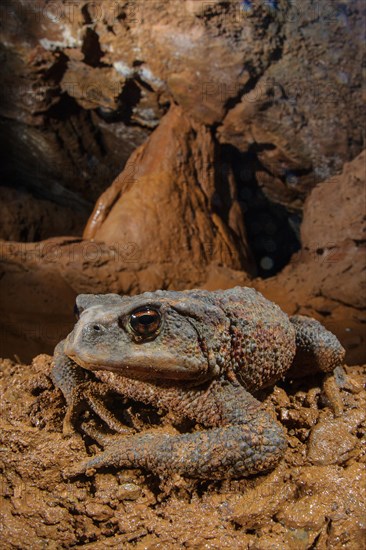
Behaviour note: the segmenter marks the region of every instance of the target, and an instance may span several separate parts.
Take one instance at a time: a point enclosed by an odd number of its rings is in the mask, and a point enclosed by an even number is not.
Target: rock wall
[[[8,0],[1,5],[1,49],[3,82],[0,105],[0,139],[4,162],[2,182],[12,184],[22,182],[27,188],[60,202],[90,210],[98,196],[120,172],[132,152],[159,123],[172,102],[179,104],[190,118],[213,129],[214,136],[221,143],[231,144],[241,151],[254,153],[259,161],[255,176],[269,197],[293,208],[300,208],[310,188],[341,170],[343,163],[355,157],[362,150],[362,77],[361,68],[364,4],[359,0],[350,4],[307,0],[303,2],[227,1],[199,2],[195,0],[124,1],[108,0],[88,2],[79,0],[37,1]]]
[[[364,6],[360,0],[351,3],[299,2],[162,0],[152,1],[7,0],[0,7],[0,51],[3,79],[0,101],[1,204],[2,316],[1,355],[30,359],[37,352],[49,351],[72,325],[72,302],[78,292],[108,292],[134,293],[157,288],[221,288],[241,284],[252,284],[291,313],[299,311],[316,316],[337,334],[348,349],[348,361],[360,361],[363,357],[365,289],[363,276],[363,206],[360,197],[365,178],[361,64]]]

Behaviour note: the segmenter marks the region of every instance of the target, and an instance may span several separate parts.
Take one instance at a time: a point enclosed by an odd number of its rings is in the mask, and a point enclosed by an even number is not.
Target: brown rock
[[[280,414],[280,421],[288,427],[302,427],[309,428],[313,426],[317,420],[318,416],[318,411],[315,409],[302,407],[297,410],[291,410],[281,409]]]
[[[88,209],[81,207],[77,209],[69,207],[64,204],[57,204],[52,201],[44,199],[36,198],[28,192],[23,190],[19,190],[9,187],[0,187],[0,218],[2,222],[0,232],[0,239],[7,241],[20,241],[25,242],[39,241],[49,237],[70,234],[81,235],[88,216]]]
[[[352,241],[358,242],[364,240],[366,231],[364,215],[366,203],[363,199],[363,192],[365,183],[366,149],[351,162],[345,164],[341,175],[334,176],[316,187],[308,198],[304,206],[304,218],[301,228],[301,238],[304,248],[314,252],[323,257],[325,262],[336,263],[342,258],[341,254],[337,250],[342,243]]]
[[[280,515],[280,520],[286,524],[289,528],[297,528],[299,527],[304,528],[310,531],[316,531],[320,529],[324,522],[328,506],[322,502],[321,496],[317,495],[306,495],[283,514]]]
[[[337,335],[347,350],[346,362],[354,364],[364,357],[365,330],[364,329],[365,317],[363,309],[366,305],[366,298],[364,277],[365,249],[363,244],[365,223],[363,202],[360,198],[365,176],[365,153],[362,153],[351,162],[345,164],[342,174],[318,185],[311,193],[306,202],[301,230],[303,249],[292,258],[292,262],[278,275],[264,281],[257,280],[253,283],[265,296],[277,302],[288,313],[300,313],[318,318],[323,324]],[[337,208],[330,206],[337,204]]]
[[[60,84],[62,90],[70,96],[75,98],[80,105],[85,109],[94,109],[97,107],[114,110],[117,108],[117,99],[123,88],[125,80],[121,75],[117,75],[113,69],[102,67],[92,67],[79,60],[70,60]]]
[[[113,510],[109,506],[102,504],[90,502],[86,506],[85,511],[86,515],[94,520],[101,521],[105,521],[109,519],[113,516]]]
[[[281,524],[291,529],[303,528],[318,535],[321,528],[322,533],[319,539],[322,543],[321,548],[328,548],[331,542],[336,546],[341,541],[337,539],[343,525],[342,542],[346,547],[358,549],[363,547],[359,544],[363,540],[365,525],[362,519],[363,500],[365,492],[364,488],[365,472],[363,466],[356,464],[345,469],[335,466],[316,466],[300,468],[294,475],[294,480],[297,486],[299,497],[296,502],[286,504],[277,516]],[[348,526],[351,517],[357,518],[350,531]],[[324,530],[324,520],[332,529]],[[361,488],[360,492],[356,489],[355,483]],[[355,500],[355,490],[359,496]]]
[[[102,69],[90,66],[92,56],[88,50],[92,49],[88,43],[89,29],[85,24],[82,6],[54,4],[42,0],[36,4],[6,3],[1,7],[0,19],[5,22],[2,26],[0,51],[3,74],[3,81],[0,105],[2,119],[0,123],[0,139],[2,162],[1,171],[6,183],[19,185],[59,205],[86,209],[89,214],[94,201],[120,171],[135,145],[141,144],[148,134],[147,130],[130,128],[122,135],[123,122],[118,132],[113,131],[113,147],[109,147],[112,132],[104,139],[103,119],[98,117],[93,119],[79,107],[74,97],[101,109],[100,114],[106,117],[115,107],[107,102],[113,94],[119,95],[123,78],[111,68],[104,68],[104,85],[100,86]],[[68,75],[66,90],[65,71]],[[97,77],[90,76],[92,69]],[[76,64],[79,70],[72,71]],[[114,155],[114,149],[118,149],[118,154]],[[108,113],[101,112],[107,108]]]
[[[133,501],[138,499],[141,494],[141,488],[135,484],[133,483],[122,483],[118,488],[117,495],[116,495],[118,499],[122,501],[125,500],[131,500]]]
[[[288,481],[290,480],[284,478],[283,473],[280,468],[267,477],[265,481],[259,486],[246,492],[245,505],[239,500],[233,508],[232,513],[232,518],[237,523],[247,529],[252,529],[258,526],[265,516],[269,518],[278,512],[278,511],[286,501],[293,498],[295,490],[295,486]]]
[[[349,427],[341,418],[329,419],[320,421],[311,431],[309,442],[308,458],[312,463],[317,465],[342,464],[347,461],[351,454],[357,443],[357,438],[349,432]]]
[[[340,171],[344,162],[353,158],[362,150],[361,124],[363,108],[361,96],[357,93],[362,80],[358,31],[362,9],[361,2],[354,4],[355,12],[341,13],[330,9],[331,13],[318,17],[313,3],[307,0],[300,6],[291,4],[280,27],[285,39],[277,52],[278,60],[265,69],[251,87],[242,94],[239,101],[227,114],[216,132],[221,143],[230,143],[244,153],[249,152],[256,155],[262,165],[257,172],[258,181],[268,197],[297,210],[315,183],[326,179]],[[294,33],[294,28],[305,28],[304,32]],[[352,34],[353,38],[345,43],[345,35]],[[339,47],[341,43],[345,46],[341,54]]]
[[[22,173],[25,183],[48,189],[50,179],[84,197],[91,184],[97,186],[93,201],[120,171],[130,153],[129,136],[140,143],[141,130],[155,127],[174,100],[198,123],[219,125],[218,135],[221,141],[255,155],[262,165],[257,178],[269,197],[299,209],[310,187],[340,170],[344,161],[353,158],[362,148],[361,48],[358,40],[362,33],[362,2],[357,0],[349,11],[344,8],[317,8],[308,0],[300,6],[280,0],[275,7],[265,3],[216,2],[144,1],[122,4],[107,0],[102,3],[51,3],[41,0],[36,5],[17,2],[4,5],[2,13],[6,22],[2,29],[4,78],[1,111],[4,117],[0,137],[4,148],[10,133],[16,160],[22,159],[22,165],[15,166],[18,177]],[[105,141],[103,121],[123,123],[120,132],[115,134],[112,148],[121,151],[118,159]],[[82,116],[82,109],[97,110],[100,117]],[[34,178],[34,158],[38,158],[39,178]],[[51,154],[54,171],[47,169]]]
[[[202,127],[195,128],[179,107],[172,107],[148,142],[134,153],[125,170],[98,201],[84,233],[84,238],[102,241],[113,246],[130,246],[134,258],[142,267],[154,263],[154,270],[158,269],[163,279],[174,279],[174,265],[179,265],[181,275],[187,269],[203,269],[212,262],[236,269],[241,268],[249,269],[251,264],[247,245],[244,239],[245,231],[241,210],[233,195],[226,202],[222,189],[216,187],[214,168],[214,145],[210,132]],[[219,216],[220,210],[225,215]]]

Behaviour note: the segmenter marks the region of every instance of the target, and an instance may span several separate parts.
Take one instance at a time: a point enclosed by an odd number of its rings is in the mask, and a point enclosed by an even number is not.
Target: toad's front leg
[[[176,388],[158,388],[153,398],[150,392],[150,402],[164,407],[164,393],[168,401],[174,400],[180,413],[195,419],[209,428],[204,430],[180,435],[167,435],[159,433],[136,434],[130,437],[120,437],[107,444],[105,451],[73,469],[72,475],[83,473],[90,469],[106,466],[137,468],[144,468],[162,476],[175,473],[189,477],[218,479],[243,477],[270,469],[276,465],[283,455],[286,448],[286,441],[283,428],[262,409],[261,404],[241,387],[215,381],[204,390],[187,390]],[[154,385],[145,384],[153,392]]]
[[[113,430],[123,434],[130,433],[131,430],[125,427],[105,406],[103,400],[111,390],[108,385],[97,381],[93,375],[80,367],[64,353],[64,340],[56,346],[54,353],[54,366],[51,375],[54,384],[62,391],[67,403],[67,409],[63,424],[63,431],[64,435],[69,435],[75,431],[74,427],[81,413],[86,410],[90,409],[98,416]]]

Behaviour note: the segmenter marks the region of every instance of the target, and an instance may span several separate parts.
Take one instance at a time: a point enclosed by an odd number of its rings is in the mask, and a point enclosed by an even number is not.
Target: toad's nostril
[[[95,331],[99,331],[101,330],[101,326],[97,324],[95,324],[94,323],[93,328]]]

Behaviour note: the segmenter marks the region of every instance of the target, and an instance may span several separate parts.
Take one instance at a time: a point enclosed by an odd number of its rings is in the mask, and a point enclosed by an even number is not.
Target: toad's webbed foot
[[[127,434],[131,433],[131,429],[122,424],[108,408],[104,405],[104,401],[112,391],[98,382],[85,382],[76,387],[73,391],[68,406],[64,420],[63,429],[64,436],[75,431],[74,427],[82,412],[91,410],[112,430],[121,434]],[[83,430],[83,423],[81,427]]]
[[[55,348],[54,359],[54,367],[51,374],[52,379],[56,387],[60,388],[67,402],[67,409],[63,424],[63,432],[65,436],[75,432],[75,425],[83,412],[91,410],[106,423],[108,427],[112,430],[122,434],[132,433],[130,429],[122,424],[104,404],[104,400],[111,391],[106,384],[101,383],[95,380],[92,375],[77,365],[68,357],[63,353],[63,341]]]

